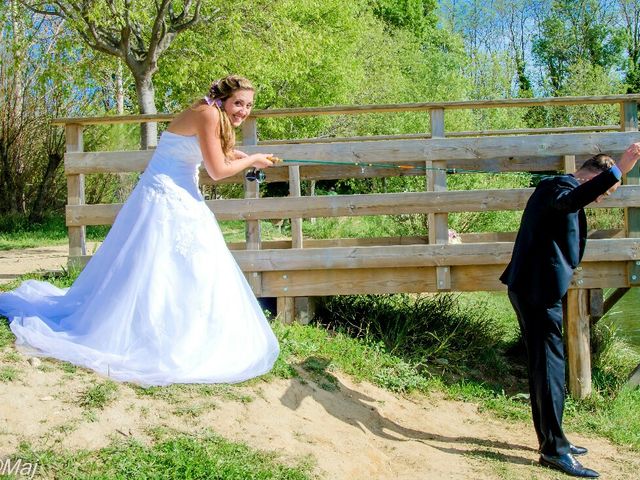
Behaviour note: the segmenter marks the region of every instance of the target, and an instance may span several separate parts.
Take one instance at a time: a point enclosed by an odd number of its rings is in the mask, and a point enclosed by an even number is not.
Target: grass
[[[306,458],[291,466],[284,463],[273,454],[253,450],[245,445],[228,441],[210,432],[206,432],[198,435],[165,434],[151,445],[144,445],[134,440],[116,441],[106,448],[95,451],[55,452],[51,450],[35,451],[28,445],[22,445],[19,457],[28,462],[35,463],[52,478],[79,479],[87,479],[91,478],[132,480],[163,479],[171,480],[176,479],[238,480],[261,479],[301,480],[314,478],[311,473],[312,463]]]
[[[167,386],[142,387],[135,385],[130,385],[138,397],[160,399],[170,404],[175,405],[181,404],[187,398],[191,398],[214,397],[244,403],[248,403],[253,401],[253,397],[241,392],[232,385],[226,384],[172,384]]]
[[[0,382],[7,383],[16,380],[20,377],[20,371],[12,366],[2,366],[0,369]]]
[[[90,386],[80,395],[79,402],[80,406],[86,409],[96,409],[101,410],[111,403],[117,398],[118,386],[114,381],[105,381]]]
[[[26,218],[17,216],[0,216],[0,251],[4,250],[29,248],[50,245],[60,245],[66,243],[68,240],[67,228],[65,224],[65,218],[61,215],[53,215],[43,219],[40,223],[31,223]],[[88,240],[102,240],[108,232],[110,226],[88,226],[86,229]]]

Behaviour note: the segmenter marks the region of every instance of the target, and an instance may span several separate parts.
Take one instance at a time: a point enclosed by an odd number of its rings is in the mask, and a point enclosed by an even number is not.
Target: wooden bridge
[[[283,321],[293,321],[298,298],[341,294],[505,290],[498,278],[510,259],[515,232],[462,234],[462,244],[449,243],[448,213],[455,212],[481,212],[524,209],[532,188],[459,191],[447,191],[447,176],[457,169],[499,172],[573,172],[587,156],[602,152],[617,156],[632,143],[639,141],[637,106],[640,95],[617,95],[613,96],[556,98],[262,110],[254,111],[243,125],[243,151],[250,153],[267,151],[285,159],[299,159],[268,170],[269,181],[288,181],[289,197],[259,198],[258,185],[239,175],[216,183],[244,183],[245,198],[206,201],[219,220],[233,219],[246,221],[246,241],[229,245],[258,297],[278,297],[278,314]],[[626,212],[624,229],[591,232],[582,264],[576,271],[566,301],[565,316],[570,393],[585,398],[591,391],[590,324],[596,321],[630,288],[640,283],[640,178],[638,166],[625,177],[623,186],[595,208],[621,207]],[[84,175],[96,173],[143,172],[154,151],[83,152],[83,129],[87,124],[169,122],[174,115],[133,115],[116,117],[64,118],[54,121],[66,128],[67,150],[64,163],[68,186],[66,219],[69,230],[69,263],[83,265],[88,259],[85,244],[85,225],[112,225],[121,204],[85,204]],[[350,115],[392,112],[423,112],[430,115],[430,132],[422,134],[259,141],[258,122],[262,118],[331,115]],[[453,110],[598,105],[620,105],[619,123],[612,125],[491,131],[445,131],[445,114]],[[428,214],[428,236],[313,240],[302,237],[303,218],[383,215]],[[383,177],[399,175],[426,176],[425,191],[420,192],[355,195],[302,196],[301,180]],[[284,241],[262,241],[260,223],[261,219],[291,219],[291,239]],[[380,164],[409,165],[415,168],[375,168]],[[202,168],[200,184],[214,184]],[[617,288],[609,298],[603,299],[603,288]],[[321,160],[322,164],[307,164],[303,160]]]

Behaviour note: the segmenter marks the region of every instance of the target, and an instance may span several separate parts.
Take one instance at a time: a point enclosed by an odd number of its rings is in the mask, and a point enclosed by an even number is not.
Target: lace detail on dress
[[[148,182],[144,185],[145,191],[145,200],[153,202],[163,202],[173,209],[176,207],[175,202],[183,203],[184,199],[182,196],[177,190],[174,183],[167,176],[166,180],[162,175],[156,175],[152,181]]]
[[[177,231],[175,235],[175,239],[174,250],[181,255],[186,259],[193,250],[193,245],[195,240],[195,236],[193,230],[187,227],[184,227]]]

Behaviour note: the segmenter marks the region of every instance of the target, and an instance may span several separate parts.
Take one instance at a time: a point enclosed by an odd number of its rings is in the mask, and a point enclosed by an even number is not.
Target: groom
[[[575,174],[544,178],[538,185],[525,207],[510,263],[499,279],[508,286],[508,295],[516,314],[527,351],[530,395],[533,421],[539,443],[540,463],[576,477],[595,478],[600,475],[595,471],[584,467],[574,456],[586,454],[588,449],[572,445],[565,436],[562,427],[562,420],[565,397],[565,368],[562,329],[563,322],[562,299],[568,289],[573,273],[584,253],[587,229],[584,207],[593,201],[598,202],[617,189],[622,176],[631,170],[640,156],[640,142],[630,145],[616,164],[608,155],[599,154],[587,160]]]

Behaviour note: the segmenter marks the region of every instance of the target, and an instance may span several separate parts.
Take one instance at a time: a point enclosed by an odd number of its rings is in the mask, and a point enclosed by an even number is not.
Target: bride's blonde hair
[[[245,90],[256,91],[249,80],[243,77],[235,75],[229,75],[214,82],[211,86],[208,94],[205,98],[208,104],[217,106],[220,113],[220,137],[223,151],[226,157],[230,156],[235,145],[235,130],[222,106],[223,102],[234,94],[237,90]]]

